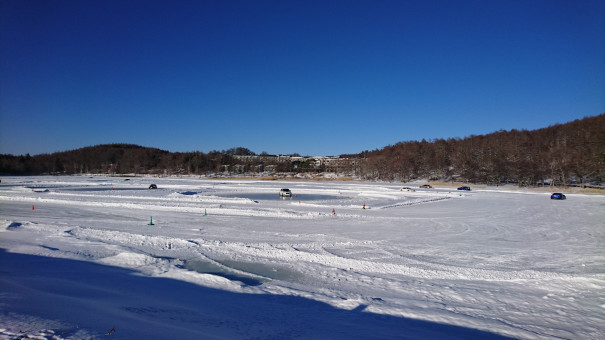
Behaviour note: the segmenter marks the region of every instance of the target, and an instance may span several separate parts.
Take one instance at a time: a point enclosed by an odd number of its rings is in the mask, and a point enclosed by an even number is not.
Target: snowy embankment
[[[212,338],[445,338],[474,337],[555,338],[605,338],[605,196],[571,194],[566,201],[551,201],[548,194],[509,192],[491,189],[463,192],[442,188],[400,192],[398,185],[342,182],[215,181],[188,179],[53,177],[3,177],[0,186],[0,339],[28,335],[42,339],[87,338],[108,334],[119,339]],[[281,187],[289,187],[296,197],[284,200],[276,195]],[[159,189],[146,189],[154,182]]]

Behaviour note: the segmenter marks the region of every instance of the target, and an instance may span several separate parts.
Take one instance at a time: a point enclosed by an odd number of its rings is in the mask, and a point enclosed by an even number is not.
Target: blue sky
[[[511,129],[534,129],[605,113],[605,1],[402,1],[198,1],[85,1],[1,0],[0,6],[0,153],[21,154],[48,153],[107,143],[131,143],[173,151],[209,151],[241,146],[258,153],[317,155],[336,155],[371,150],[402,141],[469,136]]]

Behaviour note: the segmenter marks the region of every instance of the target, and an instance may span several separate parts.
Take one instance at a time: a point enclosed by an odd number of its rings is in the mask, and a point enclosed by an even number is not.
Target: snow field
[[[400,192],[397,185],[384,183],[223,181],[183,179],[84,177],[7,177],[0,186],[0,248],[15,253],[90,262],[132,270],[144,277],[167,278],[231,293],[266,296],[290,296],[323,303],[343,311],[353,311],[454,326],[518,338],[604,338],[605,310],[605,196],[570,194],[566,201],[550,201],[549,195],[489,189],[461,193],[445,188]],[[7,335],[25,318],[48,320],[38,331],[71,321],[37,314],[35,305],[28,307],[25,314],[13,315],[6,308],[12,304],[3,297],[3,326]],[[335,337],[327,329],[307,330],[292,320],[280,325],[264,325],[265,329],[308,337]],[[204,330],[205,334],[231,337],[236,328],[227,325]],[[289,187],[297,195],[288,201],[276,198],[281,187]],[[428,336],[422,329],[410,326],[411,338]],[[465,335],[459,328],[454,332],[430,334],[435,337]],[[180,336],[196,338],[189,333],[201,325],[188,325]],[[171,316],[155,317],[155,322],[170,324]],[[86,334],[100,332],[84,320]],[[242,313],[236,323],[255,322]],[[386,330],[386,335],[399,337],[401,329]],[[307,316],[302,305],[296,308],[303,318]],[[149,183],[157,183],[159,190],[148,190]],[[353,336],[340,328],[338,337]],[[136,322],[129,331],[137,333]],[[0,281],[0,290],[8,286]],[[148,321],[149,316],[137,316]]]

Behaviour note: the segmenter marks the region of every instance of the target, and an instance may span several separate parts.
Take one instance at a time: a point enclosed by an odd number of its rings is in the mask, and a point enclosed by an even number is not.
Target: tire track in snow
[[[277,209],[266,209],[262,208],[252,209],[230,208],[225,207],[221,204],[216,203],[207,205],[203,207],[172,205],[143,204],[131,203],[104,202],[92,201],[77,201],[38,197],[34,198],[24,197],[14,197],[0,196],[0,200],[30,202],[36,202],[65,205],[110,208],[126,208],[130,209],[194,213],[203,214],[207,212],[213,215],[234,216],[271,217],[305,219],[311,219],[326,215],[321,213],[311,212],[298,212],[290,210]]]
[[[266,243],[253,243],[253,244],[234,242],[213,241],[197,238],[190,240],[168,237],[142,235],[120,231],[103,230],[83,227],[74,227],[67,233],[77,238],[104,243],[110,245],[118,245],[147,252],[151,249],[162,252],[169,250],[173,251],[206,248],[212,253],[225,256],[236,257],[260,258],[265,262],[270,261],[274,263],[282,261],[287,264],[301,262],[316,264],[348,271],[364,273],[398,275],[424,279],[498,281],[536,281],[543,282],[555,280],[569,281],[582,280],[594,280],[602,282],[604,278],[600,275],[589,277],[578,277],[567,274],[529,270],[515,271],[506,271],[458,267],[422,262],[418,266],[354,259],[337,255],[332,252],[315,253],[297,250],[293,248],[276,247]],[[28,225],[29,228],[49,231],[58,230],[65,230],[64,225],[60,228],[46,228],[40,225]],[[422,266],[430,268],[419,268]]]
[[[452,197],[434,197],[436,198],[424,199],[420,199],[392,204],[391,205],[379,206],[372,209],[385,209],[401,207],[406,206],[410,206],[422,204],[430,203],[447,200],[452,199]]]
[[[413,266],[398,264],[352,259],[325,253],[321,254],[276,248],[269,244],[223,243],[224,248],[229,248],[231,253],[242,254],[253,257],[268,259],[274,262],[281,261],[288,263],[307,262],[350,271],[379,274],[395,274],[424,279],[463,280],[498,281],[537,281],[560,280],[576,280],[576,276],[549,272],[541,272],[529,270],[517,271],[505,271],[457,267],[431,264],[432,269],[425,269]],[[203,243],[203,241],[196,239],[199,243]]]

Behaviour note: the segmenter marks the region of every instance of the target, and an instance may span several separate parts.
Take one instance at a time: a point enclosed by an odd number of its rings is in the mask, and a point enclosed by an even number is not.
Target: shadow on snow
[[[148,339],[269,338],[341,338],[345,339],[390,338],[433,339],[456,338],[506,339],[502,336],[479,330],[425,321],[363,312],[364,305],[352,310],[342,310],[321,302],[297,296],[262,294],[242,294],[208,288],[177,280],[142,276],[131,270],[81,261],[11,253],[0,248],[0,312],[5,317],[12,315],[26,315],[51,320],[57,320],[74,325],[73,329],[59,330],[64,337],[74,333],[79,329],[88,329],[96,338],[115,328],[112,339]]]

